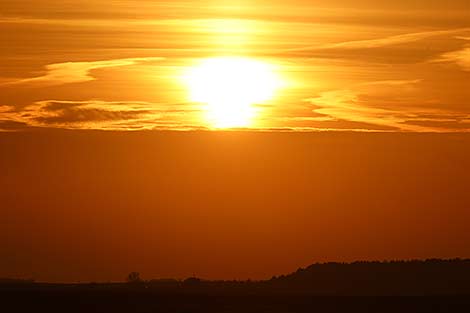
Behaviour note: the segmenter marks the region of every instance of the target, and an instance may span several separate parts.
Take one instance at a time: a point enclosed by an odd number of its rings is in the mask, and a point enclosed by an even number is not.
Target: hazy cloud
[[[324,92],[317,97],[305,100],[316,106],[312,112],[323,114],[330,117],[335,120],[351,121],[371,124],[394,128],[403,131],[428,132],[457,131],[465,130],[470,115],[461,113],[438,109],[414,107],[406,104],[406,96],[402,99],[398,98],[392,99],[387,99],[387,92],[383,92],[388,88],[417,84],[421,80],[383,81],[372,82],[356,85],[354,89],[339,90]],[[373,91],[361,88],[361,86],[382,85],[383,88],[380,94],[374,95]],[[389,105],[383,105],[379,106],[378,103],[389,101]],[[402,89],[403,94],[407,92]]]
[[[198,127],[197,122],[192,121],[190,116],[198,113],[200,109],[197,105],[181,103],[169,103],[131,102],[103,101],[99,100],[79,101],[48,100],[46,101],[41,101],[29,106],[22,111],[10,114],[10,119],[30,126],[41,127],[53,127],[73,129],[92,129],[125,130],[153,129],[157,128],[174,129],[184,128],[188,125],[194,125]]]
[[[336,43],[313,46],[309,46],[295,49],[291,49],[291,51],[300,51],[309,50],[313,51],[318,50],[343,49],[347,50],[360,49],[364,49],[379,48],[396,45],[409,43],[418,41],[426,39],[431,37],[456,33],[460,32],[469,31],[470,29],[465,28],[463,29],[441,30],[435,31],[412,33],[403,34],[379,38],[370,39],[362,40],[348,41]]]
[[[99,61],[81,62],[73,62],[59,63],[47,65],[45,74],[36,77],[20,79],[4,83],[4,85],[32,84],[49,85],[58,85],[72,83],[79,83],[95,80],[90,71],[99,69],[134,65],[140,62],[146,62],[163,60],[165,58],[153,57],[151,58],[136,58],[120,59]]]
[[[87,1],[78,7],[71,1],[41,0],[7,0],[2,3],[0,42],[9,42],[0,52],[0,104],[10,105],[0,109],[0,120],[13,122],[10,126],[105,129],[197,129],[210,125],[201,105],[181,103],[188,100],[188,87],[180,79],[180,74],[203,58],[214,56],[239,55],[258,58],[279,65],[279,74],[289,83],[267,104],[252,104],[259,113],[253,119],[252,127],[261,130],[362,130],[443,131],[457,129],[465,132],[469,94],[468,86],[470,24],[467,0],[446,2],[418,0],[423,6],[403,0],[385,3],[369,0],[336,0],[321,7],[312,1],[302,0],[286,3],[272,1],[230,4],[204,0],[195,7],[186,1]],[[118,67],[132,67],[132,76]],[[58,86],[54,88],[30,88],[30,87]]]
[[[461,50],[450,52],[443,55],[441,59],[439,59],[439,61],[448,62],[453,62],[460,66],[463,70],[470,71],[470,47],[468,47]]]

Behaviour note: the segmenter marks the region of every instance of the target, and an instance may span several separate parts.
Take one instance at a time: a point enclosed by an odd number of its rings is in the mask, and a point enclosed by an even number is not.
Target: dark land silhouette
[[[470,312],[470,259],[455,259],[449,260],[431,259],[422,261],[418,260],[404,261],[336,263],[317,263],[287,275],[283,275],[262,281],[213,281],[192,277],[183,280],[169,279],[144,280],[137,271],[128,275],[124,283],[99,283],[59,284],[36,282],[29,280],[0,279],[1,312],[205,312],[384,312]]]

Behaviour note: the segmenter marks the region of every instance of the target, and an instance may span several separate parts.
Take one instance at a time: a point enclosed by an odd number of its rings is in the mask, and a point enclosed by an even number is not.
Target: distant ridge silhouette
[[[280,313],[291,312],[308,313],[312,312],[351,313],[379,312],[384,313],[441,313],[470,312],[470,259],[454,259],[450,260],[430,259],[424,260],[340,263],[318,263],[299,269],[293,273],[262,281],[213,281],[192,277],[185,280],[165,279],[143,280],[138,272],[132,272],[127,278],[127,282],[115,283],[92,283],[70,284],[36,283],[21,280],[9,279],[0,280],[0,301],[3,312],[40,312],[57,313],[110,312],[116,313],[133,312],[139,313],[158,312],[228,313],[239,312],[259,312]]]
[[[305,268],[300,268],[295,272],[284,276],[274,277],[267,283],[270,287],[288,292],[306,292],[318,294],[353,295],[413,295],[456,294],[470,294],[470,259],[438,259],[395,261],[360,261],[349,263],[338,263],[334,262],[313,264]]]
[[[454,295],[470,295],[470,259],[438,259],[395,261],[359,261],[348,263],[329,262],[325,263],[316,263],[287,275],[275,276],[268,280],[260,281],[238,281],[234,280],[226,281],[222,280],[214,281],[191,277],[184,280],[168,279],[155,279],[147,280],[141,279],[139,272],[132,272],[127,278],[127,283],[95,283],[67,284],[35,283],[31,280],[0,279],[0,289],[15,285],[21,288],[43,289],[72,287],[76,290],[84,290],[93,289],[130,291],[144,290],[158,292],[185,293],[250,294],[264,293],[287,294],[299,294],[347,296],[413,296]]]

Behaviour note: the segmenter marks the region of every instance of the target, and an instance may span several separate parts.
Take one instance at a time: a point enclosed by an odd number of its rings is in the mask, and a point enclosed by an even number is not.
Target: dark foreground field
[[[25,287],[18,288],[6,287],[1,288],[0,298],[1,302],[0,312],[107,312],[111,313],[126,312],[198,312],[211,313],[238,312],[242,313],[251,312],[317,312],[321,313],[336,312],[412,313],[431,312],[470,312],[470,296],[379,296],[372,297],[364,296],[318,296],[305,294],[273,293],[242,293],[228,294],[221,292],[213,293],[191,292],[173,292],[150,290],[139,288],[99,288],[94,287],[76,288],[69,286],[56,287],[51,288]]]
[[[67,284],[34,283],[34,281],[7,279],[0,283],[0,313],[21,312],[77,312],[90,313],[94,312],[113,313],[127,312],[210,313],[248,312],[259,313],[295,312],[342,313],[399,313],[470,312],[470,259],[441,260],[433,259],[421,261],[365,262],[312,264],[306,268],[299,268],[296,272],[262,281],[211,281],[192,277],[182,281],[171,279],[141,280],[138,273],[130,273],[127,283],[101,283]]]

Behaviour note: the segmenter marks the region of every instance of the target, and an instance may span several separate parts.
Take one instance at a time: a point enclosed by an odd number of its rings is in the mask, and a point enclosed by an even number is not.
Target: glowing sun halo
[[[281,82],[270,64],[253,59],[237,57],[218,57],[206,59],[192,67],[185,73],[184,79],[188,87],[190,101],[206,104],[207,119],[211,126],[218,128],[245,127],[250,125],[252,119],[258,111],[253,105],[269,101],[274,95]]]

